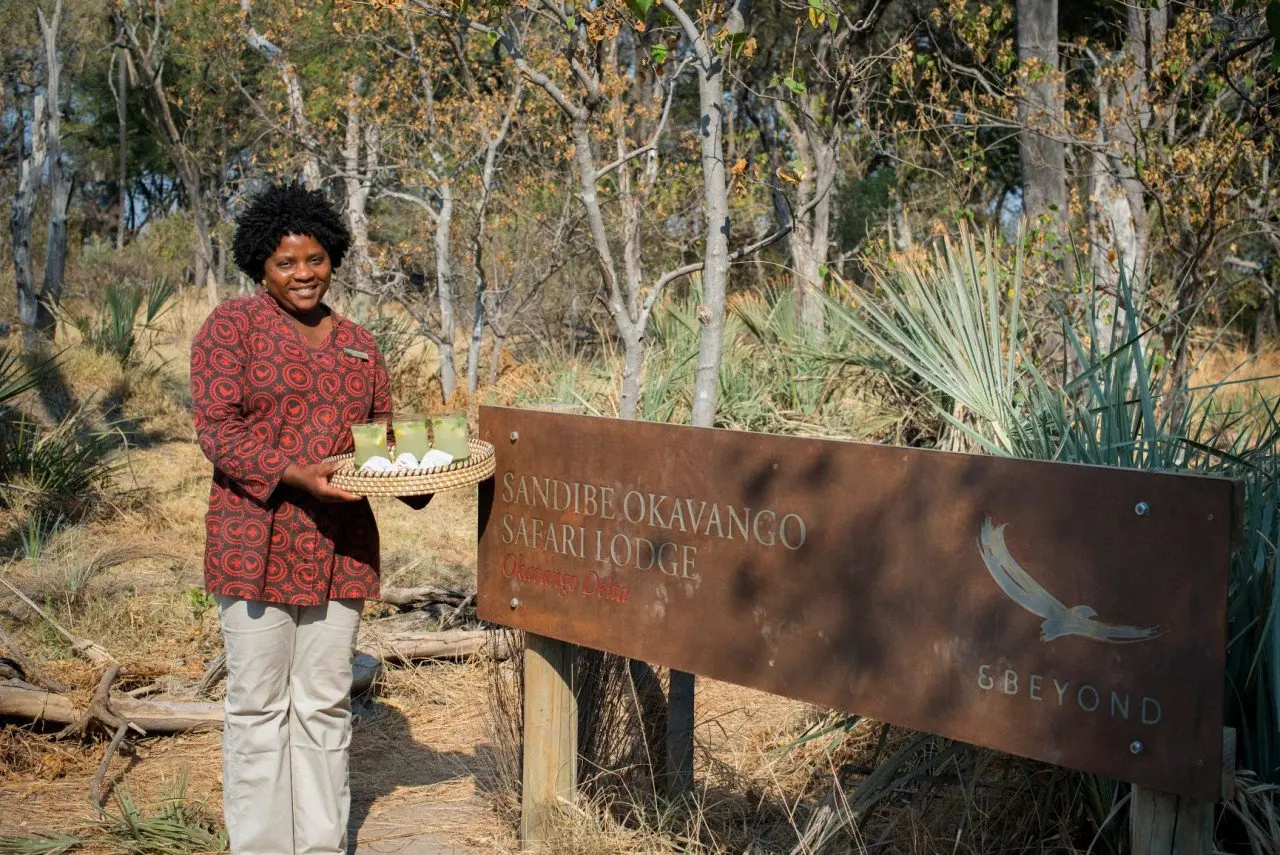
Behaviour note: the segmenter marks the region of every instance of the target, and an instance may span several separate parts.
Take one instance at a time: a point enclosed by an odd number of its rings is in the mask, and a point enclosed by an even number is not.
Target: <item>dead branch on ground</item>
[[[25,594],[0,574],[0,582],[47,622],[56,631],[69,641],[73,651],[100,666],[118,665],[118,661],[107,650],[91,640],[75,636],[64,628]]]

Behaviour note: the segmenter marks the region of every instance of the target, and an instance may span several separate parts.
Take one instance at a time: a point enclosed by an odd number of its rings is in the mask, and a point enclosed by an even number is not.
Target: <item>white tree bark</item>
[[[283,50],[262,35],[252,24],[252,0],[240,0],[246,42],[249,47],[263,55],[277,70],[285,87],[292,133],[303,145],[303,170],[304,182],[309,189],[319,189],[322,183],[319,160],[316,153],[318,149],[310,123],[306,116],[301,82],[293,65],[288,59]]]
[[[831,207],[831,190],[836,177],[837,161],[835,140],[810,118],[823,108],[817,96],[809,96],[803,105],[806,118],[797,118],[784,102],[779,102],[776,108],[792,139],[793,147],[804,173],[798,188],[798,198],[803,203],[812,203],[807,212],[796,216],[788,243],[792,264],[793,292],[797,315],[805,331],[820,340],[825,331],[822,266],[826,263],[830,241]]]
[[[472,242],[472,261],[475,291],[472,330],[467,359],[467,379],[469,392],[476,393],[479,381],[479,354],[485,323],[488,285],[484,262],[484,250],[486,245],[488,208],[496,179],[498,158],[510,130],[511,124],[523,98],[523,80],[519,80],[508,102],[507,108],[496,132],[492,134],[486,144],[479,192],[474,211],[476,222]],[[498,353],[501,342],[494,341],[494,354]]]
[[[434,241],[438,298],[441,321],[441,331],[438,346],[443,397],[446,402],[453,398],[457,385],[457,377],[453,341],[453,336],[456,330],[451,249],[451,233],[454,201],[452,184],[446,179],[440,185],[438,189],[441,201],[436,220]]]
[[[675,0],[663,0],[663,7],[677,19],[694,48],[699,90],[699,122],[706,230],[702,276],[702,303],[697,312],[701,326],[693,392],[692,425],[707,427],[713,426],[718,405],[719,375],[722,359],[724,320],[729,260],[728,240],[730,231],[727,174],[724,158],[723,132],[724,114],[724,59],[712,49],[707,37]],[[730,32],[741,32],[744,28],[737,5],[733,2],[727,14],[726,24]]]
[[[623,348],[623,371],[619,399],[619,418],[634,419],[638,411],[645,351],[645,333],[648,317],[635,300],[624,296],[606,227],[603,212],[599,201],[597,184],[599,177],[589,127],[589,112],[582,107],[573,118],[572,125],[580,200],[584,209],[597,258],[608,292],[606,306],[618,332]]]
[[[1124,335],[1126,311],[1140,310],[1143,299],[1150,229],[1144,189],[1134,167],[1142,155],[1140,138],[1153,118],[1147,94],[1147,76],[1155,66],[1153,61],[1167,28],[1168,4],[1162,0],[1151,10],[1136,5],[1128,8],[1126,42],[1114,61],[1128,70],[1119,85],[1110,85],[1100,68],[1098,88],[1099,113],[1098,134],[1092,160],[1089,220],[1092,265],[1097,296],[1098,349],[1107,355]],[[1134,306],[1124,306],[1123,278]]]
[[[362,306],[374,286],[374,267],[370,246],[367,205],[377,172],[380,144],[379,127],[374,121],[362,127],[359,111],[359,89],[361,81],[355,74],[350,76],[346,128],[343,150],[345,197],[345,216],[351,235],[351,245],[348,261],[356,287],[355,303]],[[362,144],[364,151],[364,161],[362,166],[361,159]]]

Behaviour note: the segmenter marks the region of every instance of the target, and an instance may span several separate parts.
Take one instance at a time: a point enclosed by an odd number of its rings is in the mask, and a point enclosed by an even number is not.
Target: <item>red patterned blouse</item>
[[[254,296],[227,300],[215,308],[194,338],[191,355],[191,386],[195,427],[201,448],[215,467],[206,522],[205,577],[208,592],[290,605],[319,605],[332,598],[376,598],[379,593],[379,537],[370,503],[327,503],[279,482],[290,462],[306,465],[351,449],[350,424],[389,420],[391,408],[389,381],[382,356],[369,331],[334,312],[329,342],[319,347],[308,344],[265,290]]]

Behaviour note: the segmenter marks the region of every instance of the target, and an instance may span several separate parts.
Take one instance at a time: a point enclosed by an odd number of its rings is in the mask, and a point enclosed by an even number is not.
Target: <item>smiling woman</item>
[[[258,295],[223,302],[209,316],[192,343],[191,382],[195,426],[202,450],[215,466],[206,525],[205,586],[218,600],[228,664],[223,754],[224,810],[233,853],[286,852],[345,853],[349,806],[348,761],[351,659],[364,600],[379,594],[379,537],[369,502],[328,483],[335,466],[323,460],[351,448],[351,424],[390,421],[391,395],[384,361],[371,334],[322,302],[349,245],[348,229],[321,193],[283,184],[260,195],[238,221],[234,247],[236,264],[262,286]],[[428,495],[401,499],[414,508],[426,506]]]

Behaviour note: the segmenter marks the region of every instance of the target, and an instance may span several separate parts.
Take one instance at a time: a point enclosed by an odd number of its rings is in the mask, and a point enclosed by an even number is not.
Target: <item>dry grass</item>
[[[1253,355],[1239,343],[1228,340],[1200,356],[1193,381],[1194,386],[1205,387],[1224,382],[1231,384],[1214,393],[1212,403],[1215,410],[1224,415],[1245,412],[1260,398],[1273,402],[1280,397],[1280,350],[1269,349]]]
[[[53,535],[38,560],[10,558],[0,572],[49,609],[67,629],[100,642],[127,664],[130,681],[168,679],[192,684],[221,644],[215,614],[200,596],[203,523],[211,468],[193,441],[185,396],[188,343],[204,312],[197,295],[188,295],[167,318],[158,356],[170,361],[165,375],[142,380],[124,378],[112,360],[73,348],[62,378],[68,401],[95,400],[103,417],[124,421],[130,450],[104,511]],[[702,679],[697,698],[697,794],[691,806],[672,806],[623,788],[598,787],[595,797],[566,812],[557,828],[557,853],[789,853],[816,806],[837,786],[850,800],[867,767],[906,742],[909,734],[865,722],[840,737],[789,745],[825,721],[826,714],[800,702]],[[390,670],[378,702],[360,707],[352,754],[353,815],[369,824],[412,812],[415,831],[434,831],[473,852],[515,853],[514,757],[489,701],[492,678],[513,679],[513,666],[472,662]],[[893,794],[838,837],[830,850],[884,853],[1073,851],[1070,841],[1090,840],[1092,828],[1069,807],[1068,776],[1044,766],[976,751],[962,753],[918,785]],[[47,734],[12,725],[0,729],[0,836],[73,831],[92,820],[88,785],[106,744],[53,741]],[[475,585],[475,495],[447,492],[417,513],[393,500],[375,500],[386,584]],[[205,734],[143,740],[111,766],[110,782],[153,804],[186,776],[188,797],[216,810],[221,798],[219,735]],[[19,601],[0,593],[0,621],[50,674],[86,700],[99,676]],[[484,400],[506,404],[546,392],[554,373],[547,367],[505,360],[499,384],[485,389]],[[433,353],[422,351],[409,358],[396,376],[396,401],[414,407],[439,405]],[[1243,358],[1239,351],[1221,347],[1201,363],[1204,382],[1227,375]],[[1256,379],[1280,372],[1280,353],[1255,360],[1244,375]],[[0,533],[16,531],[25,511],[20,503],[0,512]],[[1280,380],[1262,378],[1256,385],[1268,395],[1280,394]],[[475,414],[475,403],[462,396],[453,402]],[[420,807],[435,806],[425,822]],[[0,546],[13,554],[12,536]]]

